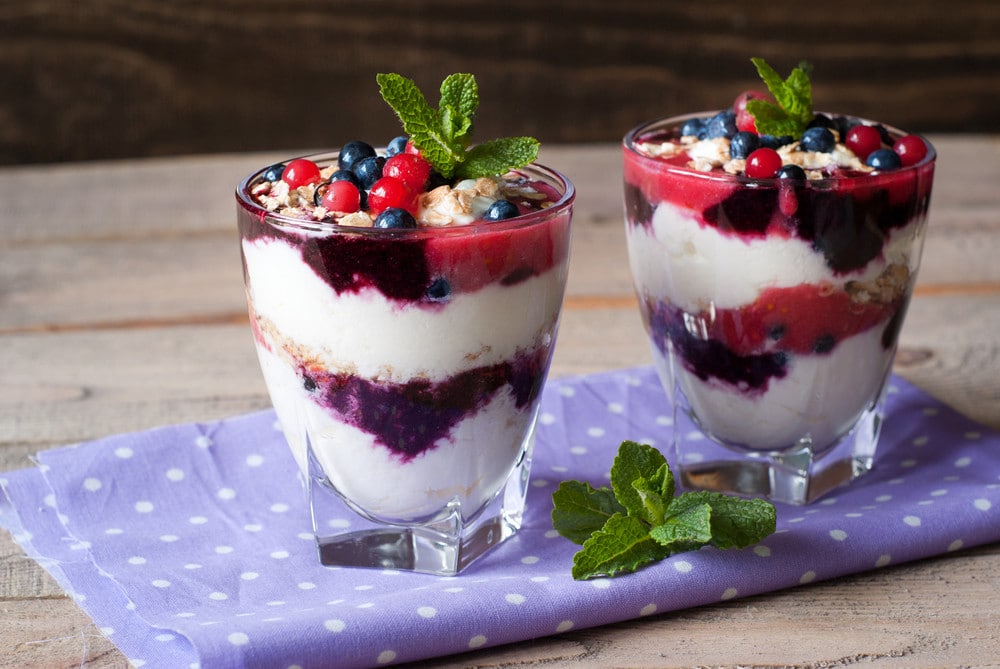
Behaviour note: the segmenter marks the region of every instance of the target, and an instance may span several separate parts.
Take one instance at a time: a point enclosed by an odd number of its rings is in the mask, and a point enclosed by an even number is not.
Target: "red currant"
[[[404,151],[404,153],[416,155],[420,155],[419,149],[413,144],[412,140],[408,140],[406,144]]]
[[[927,154],[928,149],[926,144],[919,136],[913,135],[906,135],[895,142],[893,149],[899,157],[903,167],[908,167],[919,163]]]
[[[769,100],[770,96],[766,93],[754,90],[748,90],[740,94],[735,100],[733,106],[733,110],[736,115],[736,124],[739,131],[752,132],[757,133],[756,126],[754,117],[746,109],[747,104],[751,99]]]
[[[861,161],[865,161],[870,154],[881,147],[881,135],[875,127],[862,124],[854,126],[847,132],[844,143]]]
[[[417,194],[401,180],[390,176],[384,176],[373,184],[368,195],[368,208],[371,214],[376,216],[388,208],[402,208],[415,215],[417,208]]]
[[[432,167],[425,159],[418,155],[407,153],[402,153],[388,158],[383,169],[383,176],[394,177],[402,181],[412,190],[416,192],[422,192],[430,177]]]
[[[321,180],[320,170],[316,163],[307,159],[295,159],[288,163],[283,172],[282,178],[292,190],[308,184],[315,183]]]
[[[358,211],[360,207],[360,191],[352,182],[345,180],[340,180],[329,183],[326,187],[321,198],[321,204],[326,210],[343,213],[353,213]]]
[[[782,166],[783,162],[781,157],[775,149],[767,148],[759,148],[751,153],[747,158],[746,162],[745,173],[747,177],[757,179],[774,178]]]

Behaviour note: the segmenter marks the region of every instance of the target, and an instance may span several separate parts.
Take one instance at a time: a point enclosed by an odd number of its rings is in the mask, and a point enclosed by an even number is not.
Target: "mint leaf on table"
[[[784,80],[763,58],[751,58],[759,74],[774,99],[775,103],[766,100],[752,99],[747,102],[747,110],[754,117],[757,133],[777,136],[786,135],[799,139],[814,117],[810,77],[812,66],[803,60]]]
[[[698,491],[676,495],[674,478],[665,457],[653,447],[625,440],[620,446],[611,469],[611,487],[593,488],[590,484],[577,481],[563,481],[553,495],[552,525],[559,534],[583,547],[574,556],[572,577],[579,580],[634,572],[645,565],[677,553],[695,550],[707,545],[722,549],[741,548],[757,543],[776,530],[776,510],[772,503],[762,499],[745,499],[714,492]]]
[[[500,175],[533,162],[537,157],[539,143],[531,137],[503,138],[484,143],[470,148],[474,117],[479,107],[478,86],[473,74],[457,73],[445,78],[440,87],[440,97],[438,109],[432,108],[421,91],[413,81],[398,74],[378,74],[376,78],[383,98],[396,113],[414,145],[437,172],[446,178],[474,178]]]

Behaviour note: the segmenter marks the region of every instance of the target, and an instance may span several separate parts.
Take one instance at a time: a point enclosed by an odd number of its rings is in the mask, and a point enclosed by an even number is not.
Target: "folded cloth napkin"
[[[1000,540],[1000,435],[971,422],[900,379],[893,377],[883,438],[873,473],[807,507],[778,506],[778,532],[754,547],[726,552],[710,548],[678,555],[624,577],[577,582],[569,574],[576,546],[551,530],[551,494],[561,480],[572,478],[603,485],[620,441],[631,438],[665,449],[671,428],[664,391],[649,367],[551,381],[544,391],[525,526],[519,533],[454,578],[386,570],[325,568],[318,564],[301,479],[270,411],[204,424],[188,424],[117,436],[39,453],[36,468],[0,474],[0,524],[50,573],[137,667],[350,667],[383,665],[450,654],[767,592]],[[332,523],[348,527],[353,522],[347,510]]]

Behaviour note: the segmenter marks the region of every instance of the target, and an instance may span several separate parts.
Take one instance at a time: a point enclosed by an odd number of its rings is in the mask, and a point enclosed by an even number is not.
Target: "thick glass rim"
[[[256,170],[240,181],[235,193],[238,204],[249,213],[267,224],[287,230],[316,234],[353,234],[377,237],[414,239],[426,236],[451,236],[503,231],[538,225],[567,212],[575,200],[575,186],[563,173],[538,163],[532,163],[510,172],[543,181],[560,193],[560,197],[549,207],[501,221],[475,221],[468,224],[444,226],[423,226],[405,229],[385,229],[343,225],[327,221],[307,220],[271,212],[254,201],[250,194],[250,185],[259,179],[268,166]],[[288,159],[305,158],[322,165],[335,161],[339,154],[339,150],[334,150],[292,157]],[[378,148],[381,153],[385,148]]]
[[[772,185],[785,181],[776,177],[766,178],[753,178],[743,175],[720,172],[703,172],[671,164],[641,152],[636,147],[637,139],[653,131],[677,126],[692,118],[709,118],[720,111],[716,110],[667,117],[644,122],[634,127],[625,134],[622,141],[622,147],[645,164],[661,171],[698,178],[722,180],[730,180],[738,183],[760,185]],[[880,125],[894,137],[900,137],[911,134],[920,137],[927,147],[927,153],[921,161],[912,165],[891,170],[877,171],[862,175],[824,177],[808,180],[803,184],[811,186],[820,186],[850,181],[877,180],[890,180],[899,176],[921,171],[936,161],[936,149],[926,137],[918,133],[908,133],[896,127],[857,116],[832,114],[826,112],[818,111],[829,116],[847,116],[865,124]]]

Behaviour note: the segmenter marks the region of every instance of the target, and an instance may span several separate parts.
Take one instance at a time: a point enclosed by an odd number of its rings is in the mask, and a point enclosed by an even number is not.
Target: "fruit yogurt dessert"
[[[807,71],[797,67],[785,82],[759,58],[754,60],[771,93],[743,92],[730,109],[657,121],[634,129],[624,140],[624,183],[629,257],[643,320],[651,339],[654,360],[678,414],[685,415],[716,442],[734,450],[795,462],[795,491],[776,491],[773,468],[736,483],[729,476],[700,478],[698,485],[736,488],[737,492],[762,493],[798,503],[821,495],[825,486],[808,487],[815,462],[859,426],[846,471],[848,479],[869,469],[879,425],[879,408],[918,267],[936,155],[925,139],[852,116],[813,113]]]
[[[253,335],[268,391],[297,463],[370,521],[401,526],[437,526],[445,543],[473,523],[504,489],[504,526],[491,543],[516,530],[524,492],[539,396],[551,361],[566,278],[573,188],[560,174],[534,163],[537,141],[514,137],[468,148],[468,137],[454,137],[450,160],[418,130],[410,130],[411,115],[430,110],[412,82],[396,75],[378,75],[383,95],[398,113],[407,132],[380,150],[363,141],[349,141],[337,153],[296,159],[258,171],[243,181],[237,193],[243,263]],[[476,107],[458,108],[476,89],[472,75],[451,75],[442,86],[441,105],[469,117]],[[397,566],[452,574],[462,564],[443,567]],[[415,111],[406,106],[415,94],[426,107]]]

